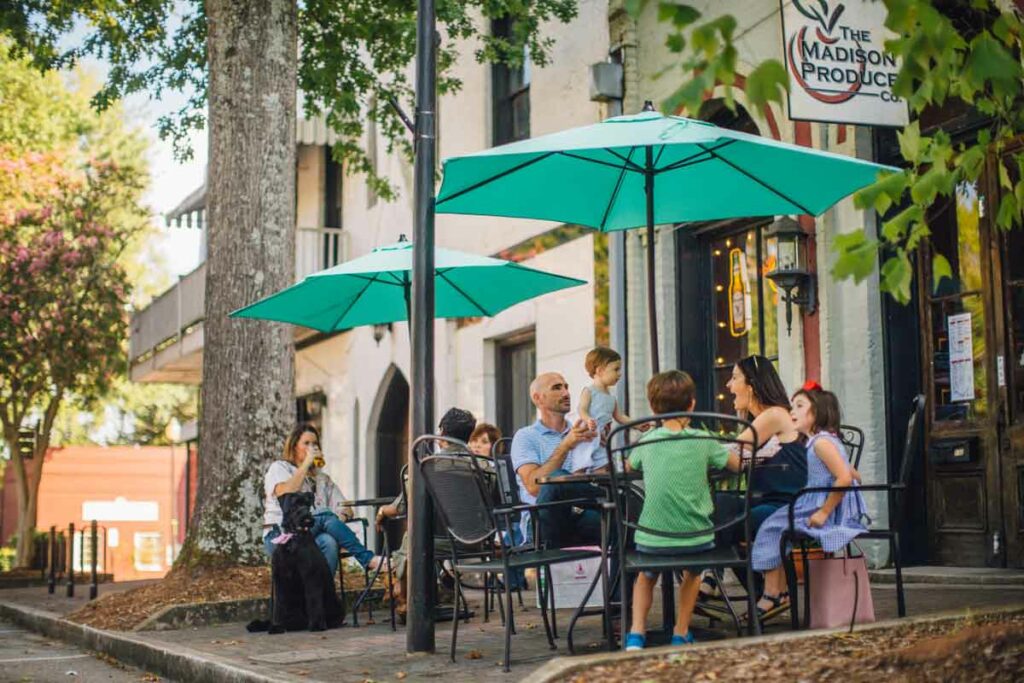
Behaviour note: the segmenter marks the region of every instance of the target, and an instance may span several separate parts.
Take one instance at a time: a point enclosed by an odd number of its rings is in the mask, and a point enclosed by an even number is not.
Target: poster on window
[[[870,0],[781,0],[785,61],[791,80],[788,98],[790,119],[881,126],[905,126],[909,120],[907,103],[893,94],[892,89],[899,70],[899,63],[894,56],[884,50],[884,41],[894,36],[884,26],[887,11],[885,2]]]
[[[950,402],[970,401],[975,399],[973,346],[972,333],[972,313],[966,312],[948,316],[947,320],[948,330],[950,365]]]

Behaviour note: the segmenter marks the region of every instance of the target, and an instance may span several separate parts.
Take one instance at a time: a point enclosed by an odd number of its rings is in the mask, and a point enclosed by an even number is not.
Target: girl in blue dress
[[[859,481],[859,475],[849,463],[846,451],[838,436],[840,421],[840,408],[836,395],[810,383],[793,396],[791,412],[795,427],[809,437],[807,448],[807,487],[848,487]],[[833,553],[843,549],[857,536],[865,532],[866,507],[860,491],[807,493],[798,498],[794,510],[794,527],[797,532],[818,541],[825,552]],[[781,565],[780,546],[781,534],[789,528],[788,506],[783,506],[767,518],[758,531],[752,550],[752,565],[755,570],[764,572],[765,584],[759,610],[768,610],[778,606],[786,590],[784,570]]]

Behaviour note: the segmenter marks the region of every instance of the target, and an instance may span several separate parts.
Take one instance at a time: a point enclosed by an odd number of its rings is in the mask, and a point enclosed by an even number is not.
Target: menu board
[[[970,312],[949,315],[947,319],[950,360],[950,402],[971,401],[975,399],[973,346],[972,331],[972,317]]]

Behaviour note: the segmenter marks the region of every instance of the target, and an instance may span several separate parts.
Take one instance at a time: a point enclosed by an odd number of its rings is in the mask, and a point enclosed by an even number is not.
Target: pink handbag
[[[846,556],[809,560],[810,600],[810,629],[828,628],[849,625],[852,631],[853,623],[870,623],[875,621],[874,609],[865,557],[861,555],[856,557]]]

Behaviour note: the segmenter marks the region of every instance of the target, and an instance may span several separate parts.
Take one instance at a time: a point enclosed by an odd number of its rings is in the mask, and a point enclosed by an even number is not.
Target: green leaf
[[[954,180],[953,174],[942,165],[935,164],[918,178],[911,188],[911,198],[915,203],[925,205],[932,203],[937,195],[941,192],[948,192]]]
[[[913,268],[905,251],[899,250],[897,254],[890,257],[883,263],[880,272],[880,290],[890,293],[901,305],[909,302],[911,294],[911,286],[913,274]]]
[[[970,42],[970,49],[964,67],[964,76],[978,91],[985,87],[986,82],[991,83],[994,93],[999,96],[1018,90],[1021,78],[1021,65],[1004,46],[987,31],[983,31]]]
[[[1001,187],[1008,190],[1012,190],[1013,184],[1011,180],[1006,165],[1001,159],[997,164],[999,181]]]
[[[665,45],[672,53],[681,53],[685,48],[686,42],[682,33],[674,33],[667,36]]]
[[[934,291],[937,293],[941,282],[944,278],[952,280],[952,270],[949,261],[941,254],[935,253],[933,257],[932,268],[932,275]]]
[[[903,158],[914,163],[918,163],[921,155],[921,140],[920,129],[918,120],[914,120],[901,131],[897,133],[901,154]]]
[[[922,220],[923,216],[923,208],[914,204],[904,209],[891,219],[884,223],[882,229],[882,235],[885,241],[896,244],[902,241],[904,237],[908,234],[913,224]]]
[[[857,192],[854,197],[854,203],[857,208],[862,209],[873,208],[882,216],[893,203],[899,201],[911,178],[907,171],[893,172],[884,171],[879,174],[879,178],[872,184]]]
[[[659,21],[671,21],[674,26],[678,28],[684,28],[692,24],[701,17],[701,13],[695,8],[688,5],[676,4],[669,2],[662,2],[659,6]]]
[[[853,277],[858,284],[873,272],[877,258],[878,242],[867,238],[863,230],[856,230],[849,233],[835,235],[833,249],[839,256],[830,271],[836,279],[846,279]]]
[[[788,74],[784,66],[777,60],[771,59],[763,62],[754,69],[747,78],[746,93],[749,103],[757,109],[764,107],[768,102],[772,101],[783,104],[785,94],[789,88],[789,81]]]
[[[1014,223],[1014,219],[1018,216],[1019,210],[1019,205],[1015,196],[1009,193],[1003,195],[1001,198],[996,220],[998,226],[1004,229],[1009,229],[1013,227]]]

